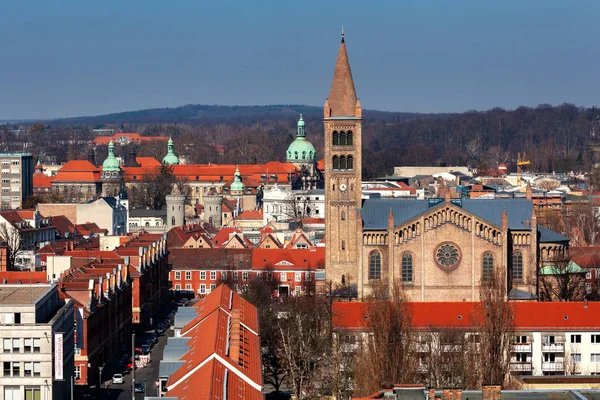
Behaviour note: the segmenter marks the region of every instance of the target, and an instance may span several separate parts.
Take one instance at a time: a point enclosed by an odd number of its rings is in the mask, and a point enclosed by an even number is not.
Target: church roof
[[[364,230],[387,230],[387,220],[390,208],[394,215],[394,226],[399,225],[447,203],[442,202],[430,206],[429,200],[401,199],[380,199],[367,199],[363,201],[362,214],[364,225]],[[461,199],[461,206],[465,211],[498,226],[502,226],[502,216],[503,210],[507,211],[509,228],[515,230],[530,230],[529,222],[534,207],[530,200],[522,199]]]
[[[328,101],[331,109],[331,117],[355,117],[356,111],[357,98],[351,71],[346,48],[344,37],[342,37],[338,54]]]
[[[540,233],[540,237],[539,242],[542,243],[547,243],[564,242],[564,241],[568,242],[570,239],[560,234],[542,226],[538,226],[538,230]]]

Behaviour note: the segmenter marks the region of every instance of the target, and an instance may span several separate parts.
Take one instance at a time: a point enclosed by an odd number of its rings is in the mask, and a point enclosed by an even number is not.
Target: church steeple
[[[357,98],[349,62],[345,43],[344,32],[342,28],[342,36],[337,58],[333,79],[328,100],[331,111],[331,117],[356,117],[356,108]]]

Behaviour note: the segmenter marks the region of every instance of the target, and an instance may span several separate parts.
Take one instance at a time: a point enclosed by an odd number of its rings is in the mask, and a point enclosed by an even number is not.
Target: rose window
[[[460,260],[461,256],[460,252],[456,245],[449,243],[442,243],[437,249],[435,254],[436,260],[441,267],[449,269],[453,268],[457,266]]]

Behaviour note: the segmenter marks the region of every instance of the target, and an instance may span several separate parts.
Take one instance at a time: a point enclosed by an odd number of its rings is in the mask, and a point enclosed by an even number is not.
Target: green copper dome
[[[295,140],[289,145],[287,152],[287,162],[316,162],[316,151],[311,142],[306,139],[305,124],[301,114],[297,126],[297,135]]]
[[[174,165],[179,164],[179,158],[175,155],[174,150],[174,145],[171,137],[170,136],[168,143],[168,151],[164,158],[163,157],[162,163],[166,165]]]
[[[236,170],[234,176],[234,181],[231,185],[230,190],[231,188],[231,192],[242,192],[246,186],[242,183],[241,179],[241,175],[239,170],[236,166]]]
[[[111,172],[120,171],[120,165],[118,160],[116,159],[114,151],[114,144],[112,140],[113,139],[111,139],[108,145],[108,155],[106,159],[104,161],[102,167],[102,171],[105,172]]]

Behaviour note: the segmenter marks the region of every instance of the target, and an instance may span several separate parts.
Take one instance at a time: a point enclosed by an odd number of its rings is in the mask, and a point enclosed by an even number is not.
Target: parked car
[[[114,374],[112,378],[112,383],[115,384],[123,384],[124,382],[124,378],[122,374]]]
[[[137,382],[136,381],[134,388],[135,393],[144,393],[144,387],[141,383]]]
[[[148,344],[144,344],[143,346],[142,344],[142,350],[144,354],[146,354],[150,352],[150,346]]]

